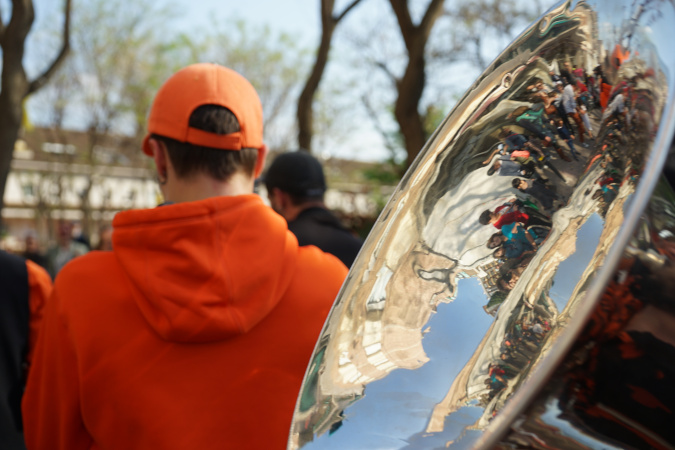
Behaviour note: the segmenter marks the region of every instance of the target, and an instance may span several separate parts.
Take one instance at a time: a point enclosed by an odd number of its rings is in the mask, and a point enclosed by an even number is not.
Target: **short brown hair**
[[[151,137],[165,144],[171,162],[178,177],[184,179],[198,173],[205,173],[218,180],[225,181],[238,171],[253,175],[258,153],[258,149],[244,148],[240,150],[226,150],[200,146],[178,141],[161,135],[152,134]],[[193,111],[189,120],[190,127],[221,135],[239,131],[239,124],[235,115],[228,109],[218,105],[202,105]]]

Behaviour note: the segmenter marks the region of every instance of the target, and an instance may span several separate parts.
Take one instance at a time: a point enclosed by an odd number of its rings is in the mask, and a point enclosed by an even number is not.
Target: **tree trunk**
[[[298,101],[297,111],[298,129],[298,144],[300,149],[305,150],[311,153],[312,149],[311,145],[313,134],[313,100],[323,75],[327,62],[333,33],[335,28],[335,23],[331,19],[330,23],[323,25],[320,45],[316,57],[315,63],[303,89]]]
[[[337,16],[333,16],[334,0],[321,0],[321,8],[322,34],[314,65],[298,100],[297,112],[296,116],[298,121],[298,144],[300,149],[311,153],[312,150],[311,145],[313,134],[313,102],[315,94],[318,88],[327,64],[332,38],[336,27],[340,20],[342,20],[348,12],[356,6],[361,0],[354,0]]]
[[[0,213],[4,206],[4,196],[6,181],[9,174],[14,147],[19,131],[23,114],[23,101],[29,90],[29,84],[23,67],[24,43],[33,22],[34,16],[31,0],[13,0],[12,5],[12,17],[6,27],[2,26],[1,43],[3,55],[0,101]],[[2,225],[2,219],[0,215],[0,225]]]
[[[34,20],[33,0],[12,0],[12,10],[11,17],[7,25],[0,20],[0,45],[2,49],[2,69],[0,95],[0,213],[4,207],[4,196],[6,182],[9,174],[15,143],[18,136],[23,116],[23,103],[26,96],[43,86],[64,58],[69,48],[69,33],[71,0],[65,0],[64,41],[58,55],[45,71],[33,81],[28,81],[23,65],[25,42]],[[2,218],[0,214],[0,228],[2,225]]]
[[[408,54],[408,63],[403,76],[397,83],[397,96],[394,113],[404,140],[407,156],[408,167],[419,153],[427,138],[424,127],[424,121],[422,116],[419,112],[419,105],[425,85],[425,49],[432,27],[442,11],[443,0],[432,0],[429,4],[422,19],[418,25],[413,24],[408,7],[408,0],[390,0],[393,9],[398,21],[401,32]]]
[[[0,117],[0,212],[4,207],[4,198],[5,186],[11,166],[14,146],[17,139],[20,126],[20,115],[18,120],[18,124],[10,111],[9,106],[7,101],[0,98],[0,111],[4,111]],[[2,226],[2,219],[0,215],[0,229]]]
[[[427,138],[424,127],[423,118],[419,112],[419,103],[422,96],[426,80],[425,71],[424,42],[419,46],[409,51],[409,62],[404,74],[397,86],[398,95],[395,104],[394,113],[404,139],[407,156],[407,164],[408,168],[419,153]]]

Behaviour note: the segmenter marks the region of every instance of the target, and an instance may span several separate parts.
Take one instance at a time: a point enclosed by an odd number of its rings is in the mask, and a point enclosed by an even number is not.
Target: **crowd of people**
[[[483,164],[491,164],[487,175],[520,176],[536,179],[545,183],[549,181],[549,173],[553,174],[565,182],[565,178],[556,165],[559,160],[566,162],[579,161],[580,153],[576,146],[587,148],[588,142],[595,139],[593,128],[589,115],[590,111],[597,108],[602,108],[598,83],[603,84],[594,77],[586,75],[582,69],[571,66],[570,62],[565,62],[558,73],[551,71],[546,78],[534,77],[522,95],[522,100],[528,104],[517,107],[506,116],[507,123],[501,130],[498,136],[500,143]],[[596,71],[601,74],[599,66]]]
[[[75,222],[62,219],[56,223],[56,239],[53,245],[49,246],[45,252],[41,249],[39,235],[33,230],[28,230],[24,236],[24,251],[19,254],[26,259],[32,261],[47,270],[53,280],[58,273],[68,262],[93,250],[106,251],[112,250],[112,225],[104,224],[99,228],[97,241],[93,246],[88,236],[83,233],[81,226]]]
[[[497,228],[486,244],[497,264],[498,277],[487,304],[483,308],[489,315],[496,315],[500,307],[509,296],[528,265],[547,238],[553,226],[553,214],[566,204],[568,199],[558,192],[562,180],[568,186],[568,175],[557,170],[557,164],[579,164],[570,173],[585,176],[590,173],[594,184],[584,192],[596,205],[597,212],[604,218],[625,183],[636,183],[640,172],[638,161],[645,160],[641,153],[645,138],[654,137],[653,93],[644,87],[638,88],[640,80],[650,77],[650,70],[632,79],[612,85],[599,65],[590,74],[565,62],[558,73],[551,71],[547,77],[537,77],[526,87],[530,106],[521,107],[509,114],[507,124],[500,129],[499,144],[482,164],[491,164],[487,173],[510,176],[514,197],[492,209],[484,210],[479,217],[480,224]],[[537,356],[547,335],[556,322],[550,298],[542,291],[541,298],[532,306],[521,293],[518,312],[511,317],[497,357],[485,367],[485,389],[480,401],[486,405],[508,389],[509,385]],[[494,415],[502,403],[495,403],[493,409]]]
[[[548,319],[537,315],[521,317],[512,323],[509,327],[501,344],[499,360],[488,364],[488,376],[484,381],[487,391],[482,396],[482,400],[485,405],[507,387],[509,381],[518,376],[535,359],[541,348],[546,336],[551,331],[551,325]]]
[[[551,232],[553,214],[567,204],[567,198],[558,192],[561,182],[567,184],[570,180],[557,165],[562,164],[585,164],[591,150],[583,152],[595,138],[589,112],[602,109],[595,81],[584,74],[582,70],[565,61],[558,73],[552,71],[545,77],[534,77],[524,93],[530,105],[518,107],[507,115],[507,123],[500,128],[499,143],[482,164],[491,164],[487,172],[489,176],[495,173],[510,177],[514,197],[492,209],[486,209],[479,215],[479,224],[496,228],[486,244],[498,266],[495,287],[483,308],[489,315],[495,315],[517,283],[528,265]],[[530,304],[523,299],[523,303],[528,306],[510,325],[501,344],[499,359],[488,364],[482,403],[486,405],[507,388],[510,381],[519,375],[534,359],[551,327],[551,315],[546,310]]]
[[[540,212],[535,204],[514,199],[501,205],[493,210],[485,210],[478,219],[482,225],[491,225],[497,230],[489,239],[486,246],[493,251],[492,256],[500,263],[499,270],[500,275],[496,284],[497,292],[493,294],[488,303],[484,308],[489,314],[493,314],[505,297],[496,293],[504,294],[511,291],[539,247],[545,240],[550,232],[552,223],[550,217]],[[513,181],[522,181],[516,177]]]

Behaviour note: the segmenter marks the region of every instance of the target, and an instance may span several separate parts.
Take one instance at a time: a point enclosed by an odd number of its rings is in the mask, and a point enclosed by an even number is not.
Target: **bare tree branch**
[[[422,20],[418,26],[424,36],[425,40],[427,39],[436,20],[442,11],[442,6],[445,0],[432,0],[427,9]]]
[[[416,28],[412,21],[407,4],[407,0],[391,0],[390,2],[398,21],[402,36],[406,46],[409,49],[412,44],[412,37],[414,36]]]
[[[487,66],[487,65],[482,55],[482,39],[481,39],[480,34],[471,40],[474,42],[474,57],[478,68],[483,68]]]
[[[389,150],[392,155],[394,155],[399,147],[393,140],[390,133],[387,132],[381,123],[378,115],[366,96],[362,96],[361,100],[377,132],[379,133],[383,140],[386,148]]]
[[[406,151],[408,155],[408,165],[412,162],[419,152],[427,138],[422,115],[419,111],[419,103],[422,96],[426,81],[425,67],[426,63],[425,48],[432,28],[442,11],[443,0],[432,0],[429,4],[418,27],[412,22],[407,0],[389,0],[397,18],[399,26],[408,54],[408,62],[403,75],[397,83],[398,96],[395,103],[394,114],[404,140]]]
[[[335,25],[333,15],[333,11],[335,0],[320,0],[320,11],[322,26],[328,26],[332,27]]]
[[[311,148],[313,133],[313,102],[327,64],[333,36],[336,26],[341,19],[361,1],[355,0],[336,18],[333,16],[334,0],[321,0],[321,14],[322,28],[320,42],[315,61],[309,76],[306,81],[297,103],[296,116],[298,123],[298,140],[299,148],[311,152]]]
[[[2,20],[2,5],[0,2],[0,42],[2,42],[2,40],[4,33],[5,29],[5,25],[3,21]]]
[[[31,94],[41,88],[58,68],[65,58],[70,48],[70,33],[71,11],[72,0],[65,0],[63,39],[61,50],[49,67],[40,75],[29,84],[27,95]]]
[[[374,60],[373,64],[383,70],[383,71],[390,79],[394,85],[395,86],[397,86],[400,80],[398,79],[386,64],[386,62]]]
[[[362,0],[354,0],[350,5],[345,8],[341,14],[334,18],[334,20],[336,24],[343,19],[345,15],[361,1]]]
[[[409,50],[418,36],[426,41],[436,20],[442,11],[442,6],[445,0],[431,0],[419,25],[415,25],[411,18],[407,0],[391,0],[390,2],[398,21],[406,46]]]

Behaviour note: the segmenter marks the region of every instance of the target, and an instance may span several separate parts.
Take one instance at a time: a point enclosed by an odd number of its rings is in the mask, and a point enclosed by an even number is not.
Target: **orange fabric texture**
[[[29,292],[29,309],[30,313],[29,326],[28,352],[26,358],[26,362],[30,365],[37,340],[39,330],[42,320],[45,305],[52,291],[52,281],[50,276],[45,269],[32,261],[28,260],[26,262],[28,276]]]
[[[313,247],[300,247],[283,220],[255,195],[216,198],[118,214],[114,221],[113,252],[93,252],[71,262],[59,274],[47,310],[23,404],[26,437],[28,449],[162,449],[285,448],[296,399],[310,356],[333,301],[348,271],[338,259]]]
[[[148,133],[143,143],[143,151],[148,155],[153,156],[148,141],[150,134],[157,134],[180,141],[206,147],[233,150],[239,150],[243,148],[253,148],[258,149],[263,146],[263,113],[259,97],[250,82],[233,70],[216,64],[201,63],[191,65],[175,73],[162,85],[155,98],[148,117]],[[190,116],[195,109],[203,105],[217,105],[229,109],[236,117],[240,127],[240,131],[224,135],[220,135],[192,128],[188,125]]]

